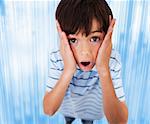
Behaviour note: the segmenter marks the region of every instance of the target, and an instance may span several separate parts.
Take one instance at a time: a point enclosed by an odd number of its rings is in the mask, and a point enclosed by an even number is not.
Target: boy
[[[56,11],[57,27],[59,33],[60,39],[60,50],[55,51],[50,54],[50,58],[49,79],[47,83],[47,91],[44,98],[43,104],[44,108],[44,112],[49,115],[52,115],[59,109],[64,116],[67,124],[71,124],[75,118],[80,118],[83,124],[93,124],[93,120],[101,119],[105,115],[107,119],[110,124],[123,124],[127,122],[128,114],[127,108],[125,102],[125,98],[122,85],[121,72],[121,65],[119,55],[112,47],[112,43],[111,39],[115,20],[113,17],[111,10],[105,0],[61,0],[58,6]]]

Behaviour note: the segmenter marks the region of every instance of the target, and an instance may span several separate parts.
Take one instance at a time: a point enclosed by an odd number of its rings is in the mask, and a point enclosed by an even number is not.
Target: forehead
[[[100,24],[97,20],[97,19],[94,18],[92,21],[92,23],[91,28],[89,33],[92,33],[96,31],[102,32],[103,30]],[[85,35],[85,31],[81,29],[79,30],[74,34],[76,35],[80,34]]]
[[[94,18],[92,21],[91,31],[99,30],[101,27],[99,22]]]

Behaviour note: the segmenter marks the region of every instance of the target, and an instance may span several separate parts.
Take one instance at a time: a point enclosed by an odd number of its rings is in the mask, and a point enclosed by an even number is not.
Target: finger
[[[56,24],[60,37],[61,37],[61,41],[64,41],[65,44],[68,44],[68,40],[65,32],[63,32],[58,21],[59,20],[56,20]]]
[[[68,44],[68,40],[66,35],[65,32],[62,32],[61,35],[62,41],[66,44]]]
[[[62,32],[62,42],[63,48],[65,53],[72,55],[72,51],[67,38],[65,32]]]
[[[63,45],[64,47],[64,44],[68,45],[68,40],[66,35],[65,32],[63,32],[58,21],[59,20],[56,20],[56,24],[59,35],[61,39],[61,47]]]
[[[66,36],[65,32],[62,32],[61,35],[61,40],[62,38],[61,43],[64,47],[69,47],[70,49],[70,46],[68,42],[67,36]]]
[[[109,45],[107,44],[110,44],[112,40],[111,41],[113,30],[115,23],[116,20],[114,19],[112,19],[108,29],[107,34],[106,34],[103,42],[106,47]]]
[[[110,14],[109,16],[109,26],[111,23],[112,18]]]
[[[59,20],[56,20],[56,24],[57,30],[60,36],[61,36],[62,30],[58,21]]]
[[[113,32],[114,27],[116,20],[117,19],[112,19],[107,32],[106,37],[111,37]]]
[[[112,31],[114,27],[116,20],[117,19],[112,19],[110,22],[110,24],[107,32]]]

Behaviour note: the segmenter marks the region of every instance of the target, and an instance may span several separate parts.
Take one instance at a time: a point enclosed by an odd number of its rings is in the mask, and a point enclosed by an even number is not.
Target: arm
[[[43,106],[45,114],[49,115],[53,115],[58,109],[61,104],[64,97],[67,89],[71,80],[73,75],[64,70],[61,76],[53,90],[50,92],[46,92],[46,93],[44,97]]]
[[[105,112],[106,117],[110,124],[123,124],[127,123],[128,115],[128,111],[126,106],[124,102],[120,102],[116,96],[113,86],[113,85],[109,69],[109,61],[111,53],[112,48],[112,44],[111,40],[113,29],[115,22],[115,20],[110,18],[110,25],[108,29],[107,34],[106,34],[102,44],[99,50],[97,58],[96,63],[97,70],[100,78],[102,90],[103,98],[104,114]]]
[[[43,106],[45,114],[52,115],[57,111],[60,106],[65,95],[67,89],[69,85],[73,75],[76,70],[76,63],[73,54],[69,45],[68,40],[65,33],[62,31],[58,22],[56,22],[57,26],[57,29],[59,33],[61,39],[60,42],[60,50],[64,65],[64,69],[63,72],[60,77],[56,85],[51,91],[52,92],[46,92],[43,102]]]
[[[99,73],[101,83],[103,98],[104,112],[110,124],[123,124],[127,123],[128,113],[127,106],[126,108],[125,102],[120,102],[116,96],[115,93],[113,86],[111,77],[109,69],[103,69],[103,74],[101,74]]]

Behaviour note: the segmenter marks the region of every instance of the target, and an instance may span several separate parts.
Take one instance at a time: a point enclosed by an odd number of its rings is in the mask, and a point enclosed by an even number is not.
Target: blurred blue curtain
[[[44,115],[42,102],[45,91],[45,87],[48,71],[48,52],[59,47],[58,36],[55,24],[55,11],[59,1],[54,0],[44,1],[27,1],[0,1],[0,124],[63,124],[64,120],[61,114],[59,113],[52,117]],[[123,84],[125,91],[127,104],[129,111],[129,124],[150,124],[150,97],[149,93],[150,87],[150,1],[122,0],[107,0],[107,1],[112,9],[114,16],[117,20],[113,36],[113,46],[120,52],[122,61],[122,70]],[[107,124],[105,117],[104,119],[95,121],[94,124]],[[73,124],[81,124],[80,120],[76,120]]]

